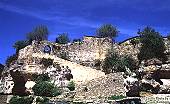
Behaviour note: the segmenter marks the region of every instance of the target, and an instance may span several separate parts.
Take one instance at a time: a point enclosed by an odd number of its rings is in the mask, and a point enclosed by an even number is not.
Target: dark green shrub
[[[73,39],[73,43],[80,42],[81,42],[81,39]]]
[[[40,26],[36,26],[32,32],[27,33],[27,39],[29,42],[29,44],[31,44],[33,40],[40,41],[47,40],[48,39],[49,31],[48,33],[48,28],[44,25],[38,25]]]
[[[117,70],[120,65],[120,58],[117,53],[109,51],[108,54],[107,53],[105,60],[104,58],[104,62],[102,66],[104,72],[107,74],[113,71],[114,70],[115,70],[119,71]]]
[[[63,58],[61,59],[69,60],[68,53],[69,52],[60,52],[60,53],[58,57]]]
[[[126,98],[125,96],[121,95],[115,96],[117,95],[114,95],[112,96],[107,99],[112,100],[117,100],[121,99]]]
[[[36,82],[47,81],[51,80],[49,79],[51,78],[47,75],[49,74],[44,74],[36,75],[38,74],[33,74],[32,77],[33,79],[32,80]]]
[[[170,40],[170,34],[168,34],[167,37],[168,40]]]
[[[29,45],[29,42],[24,40],[19,41],[15,42],[16,43],[12,46],[16,49],[16,53],[18,53],[20,49],[22,49]]]
[[[123,63],[122,67],[123,66],[124,69],[125,67],[125,66],[131,70],[136,70],[138,65],[137,64],[137,63],[134,59],[129,56],[125,56],[121,58],[121,62]]]
[[[37,97],[36,99],[36,103],[41,104],[48,104],[49,100],[47,97]]]
[[[6,64],[8,67],[12,64],[18,59],[18,55],[14,54],[13,55],[8,57],[6,60]]]
[[[108,54],[107,54],[102,66],[103,70],[106,74],[108,74],[114,71],[119,72],[123,72],[125,71],[125,67],[129,68],[131,70],[135,70],[137,66],[136,63],[136,61],[129,56],[120,56],[116,53],[113,51],[109,51]]]
[[[15,96],[11,98],[9,102],[9,104],[32,104],[33,100],[33,97],[23,97]]]
[[[134,38],[130,40],[130,43],[134,46],[135,46],[140,43],[140,39],[138,38]]]
[[[67,87],[70,91],[74,91],[75,89],[75,85],[74,81],[70,81]]]
[[[108,37],[112,38],[117,36],[118,32],[119,32],[116,27],[111,24],[105,24],[103,25],[96,30],[96,35],[100,37]]]
[[[50,59],[42,58],[41,62],[39,63],[44,65],[44,67],[47,67],[53,64],[53,59],[48,58]]]
[[[165,56],[164,52],[166,49],[163,38],[160,34],[160,33],[155,31],[154,29],[150,27],[146,27],[142,32],[138,32],[140,35],[140,40],[142,44],[141,49],[140,47],[140,51],[138,55],[138,58],[140,62],[144,60],[153,59],[151,58],[156,58],[163,61],[167,60],[166,55]]]
[[[97,67],[101,65],[101,61],[98,59],[94,61],[94,66]]]
[[[44,81],[36,83],[32,89],[33,89],[35,95],[40,96],[44,96],[53,97],[59,95],[60,95],[60,90],[51,83],[46,81]]]
[[[69,33],[64,33],[60,34],[57,35],[59,35],[56,39],[56,43],[63,44],[68,44],[66,43],[70,42],[70,40],[68,34]]]

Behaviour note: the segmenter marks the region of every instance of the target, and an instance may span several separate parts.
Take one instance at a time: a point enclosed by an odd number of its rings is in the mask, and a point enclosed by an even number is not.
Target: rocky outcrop
[[[114,73],[107,75],[104,77],[97,78],[90,81],[86,83],[82,84],[77,87],[76,92],[75,98],[85,99],[102,98],[109,97],[113,95],[125,95],[125,92],[123,84],[123,73]]]
[[[140,88],[139,85],[139,81],[136,77],[135,79],[135,76],[130,76],[125,79],[124,80],[124,87],[126,92],[126,96],[131,97],[139,97]]]

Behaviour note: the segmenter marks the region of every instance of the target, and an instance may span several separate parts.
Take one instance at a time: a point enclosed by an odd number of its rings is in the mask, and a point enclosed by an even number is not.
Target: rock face
[[[2,73],[5,74],[1,77],[0,84],[0,93],[7,94],[11,94],[12,92],[12,88],[13,90],[14,83],[10,74],[8,73]]]
[[[21,72],[17,70],[18,71],[13,72],[12,70],[10,73],[12,77],[14,84],[12,91],[13,94],[16,95],[27,95],[25,84],[27,82],[26,75],[25,75]]]
[[[139,80],[138,79],[131,76],[129,77],[127,77],[124,81],[124,87],[126,92],[126,96],[132,97],[136,97],[139,96],[140,89],[139,84]]]
[[[89,99],[94,97],[96,98],[100,98],[109,97],[113,95],[125,95],[125,92],[123,84],[123,73],[113,73],[111,74],[104,76],[106,77],[101,77],[90,81],[84,84],[78,86],[76,90],[76,93],[75,98],[83,98],[81,97]]]

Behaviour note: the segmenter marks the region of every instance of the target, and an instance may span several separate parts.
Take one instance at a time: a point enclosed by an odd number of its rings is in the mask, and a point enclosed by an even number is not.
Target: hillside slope
[[[62,66],[66,66],[64,67],[68,66],[71,71],[71,72],[73,75],[73,80],[78,84],[79,84],[90,81],[91,80],[97,78],[106,76],[105,75],[105,73],[95,69],[88,67],[80,65],[74,62],[68,61],[60,58],[54,55],[44,54],[34,53],[33,52],[32,57],[37,58],[44,58],[49,59],[47,58],[54,59],[54,62],[56,62]]]

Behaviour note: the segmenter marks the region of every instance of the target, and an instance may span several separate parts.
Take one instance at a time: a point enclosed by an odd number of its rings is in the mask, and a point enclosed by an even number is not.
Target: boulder
[[[170,85],[161,85],[159,90],[158,93],[161,94],[170,94]]]
[[[140,92],[139,83],[138,79],[131,76],[129,78],[128,76],[125,80],[124,78],[124,86],[126,93],[127,96],[131,97],[135,97],[139,96],[139,90]]]
[[[154,93],[158,93],[160,86],[160,84],[153,79],[142,79],[141,82],[141,89],[145,91],[148,91]]]

